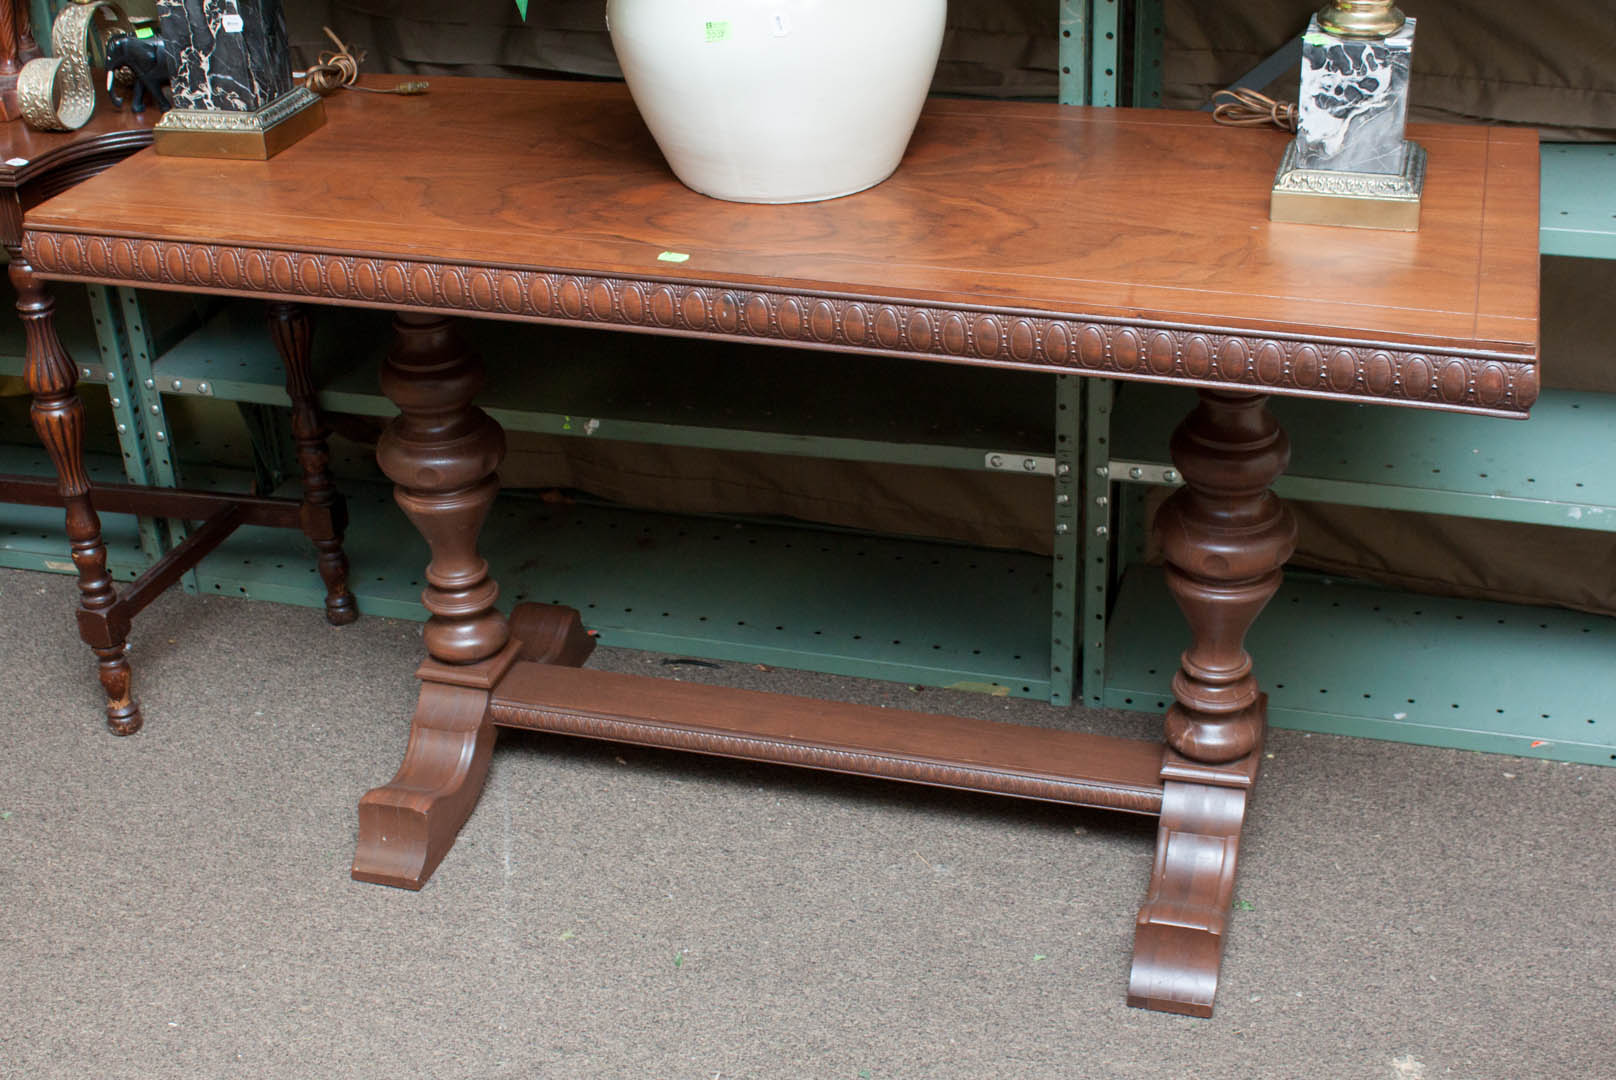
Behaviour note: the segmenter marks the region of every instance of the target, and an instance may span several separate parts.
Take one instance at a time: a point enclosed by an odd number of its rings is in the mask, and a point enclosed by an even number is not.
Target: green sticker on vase
[[[730,21],[706,21],[705,26],[705,42],[714,43],[725,41],[730,37],[731,25]]]

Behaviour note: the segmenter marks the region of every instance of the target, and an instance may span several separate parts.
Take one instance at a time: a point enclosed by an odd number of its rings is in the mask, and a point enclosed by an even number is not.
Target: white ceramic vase
[[[636,105],[676,176],[691,189],[720,199],[772,203],[815,201],[850,194],[877,184],[893,172],[902,157],[925,99],[940,54],[947,0],[607,0],[607,22],[614,48]]]

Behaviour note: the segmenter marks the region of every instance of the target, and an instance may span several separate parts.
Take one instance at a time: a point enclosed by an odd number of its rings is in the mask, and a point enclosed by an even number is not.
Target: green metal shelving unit
[[[1291,466],[1273,487],[1284,498],[1616,532],[1616,477],[1605,463],[1616,458],[1616,396],[1545,389],[1526,422],[1462,415],[1411,415],[1407,410],[1297,399],[1271,399],[1270,410],[1287,430],[1295,433]],[[1109,479],[1120,482],[1170,483],[1165,448],[1174,425],[1194,406],[1194,394],[1182,388],[1138,384],[1121,389]]]
[[[1616,652],[1616,620],[1564,610],[1423,596],[1347,580],[1293,573],[1254,625],[1247,644],[1261,664],[1261,681],[1269,696],[1270,722],[1280,727],[1611,766],[1616,764],[1616,718],[1609,706],[1616,683],[1610,659]],[[1162,631],[1180,618],[1158,568],[1135,566],[1125,574],[1110,629],[1112,647],[1103,703],[1116,707],[1163,712],[1170,703],[1170,679],[1186,640]]]
[[[502,495],[483,537],[504,595],[557,601],[579,607],[603,639],[621,645],[1070,702],[1079,569],[1075,555],[1036,556],[781,523],[677,517],[599,506],[554,515],[548,503],[512,491]],[[463,331],[487,361],[489,411],[510,430],[1003,473],[1006,482],[1050,485],[1058,543],[1075,544],[1081,381],[1071,377],[926,367],[890,358],[771,351],[765,364],[759,347],[671,341],[649,356],[638,337],[473,321]],[[285,406],[279,363],[253,304],[226,307],[158,358],[150,369],[156,394]],[[353,586],[363,612],[421,619],[419,574],[427,553],[394,506],[385,482],[349,479]],[[323,596],[306,543],[285,531],[243,529],[197,569],[200,590],[319,606]],[[379,417],[395,412],[377,386],[378,345],[388,339],[386,314],[322,310],[314,338],[322,409]],[[971,402],[971,417],[955,421],[959,402]]]
[[[1542,159],[1540,247],[1543,254],[1601,259],[1616,259],[1616,144],[1543,144]]]
[[[56,319],[65,347],[79,362],[78,378],[91,409],[108,417],[113,431],[97,433],[86,461],[92,481],[148,483],[152,477],[145,451],[144,424],[133,392],[121,321],[110,289],[93,287],[58,289]],[[14,568],[73,573],[60,509],[8,505],[0,509],[0,565]],[[102,516],[110,571],[117,580],[134,580],[164,549],[158,522],[130,515],[108,514]],[[55,473],[26,420],[25,399],[18,397],[15,410],[18,441],[0,445],[0,471],[49,477]],[[21,377],[25,361],[25,342],[21,323],[14,319],[0,321],[0,376]],[[8,284],[3,297],[14,308],[15,298]]]
[[[1047,700],[1052,693],[1049,615],[1055,575],[1048,557],[765,521],[657,513],[589,503],[559,503],[521,492],[504,492],[496,503],[480,542],[506,604],[530,600],[575,606],[604,644],[732,661],[767,664]],[[419,598],[428,550],[393,502],[390,484],[349,481],[351,583],[362,613],[424,620]],[[200,581],[208,592],[320,606],[311,550],[284,530],[241,529],[201,568]]]

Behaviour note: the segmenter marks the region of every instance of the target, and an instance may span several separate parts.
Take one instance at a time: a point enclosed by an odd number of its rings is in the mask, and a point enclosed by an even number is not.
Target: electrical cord
[[[423,81],[405,81],[387,88],[356,86],[360,66],[365,56],[363,50],[356,54],[328,27],[323,27],[324,32],[337,47],[336,51],[327,51],[320,54],[316,63],[303,74],[305,85],[314,93],[324,96],[343,88],[361,91],[388,94],[415,95],[427,92],[430,83]]]
[[[1250,89],[1218,90],[1213,96],[1213,117],[1217,122],[1228,125],[1249,127],[1274,125],[1288,131],[1297,131],[1297,104],[1290,102],[1280,102]]]

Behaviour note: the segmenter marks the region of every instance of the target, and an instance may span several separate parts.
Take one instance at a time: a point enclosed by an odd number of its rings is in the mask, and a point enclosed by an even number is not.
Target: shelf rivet
[[[200,393],[205,394],[209,394],[209,384],[205,382],[199,383],[197,388]]]
[[[161,408],[159,404],[153,403],[150,407],[151,412],[154,414],[160,414]]]
[[[82,377],[86,378],[90,377],[92,373],[90,367],[85,367],[81,369]]]
[[[989,456],[989,465],[996,468],[1002,467],[1003,463],[1003,459],[1001,455],[994,454]]]
[[[1055,534],[1066,534],[1069,530],[1069,526],[1065,523],[1060,523],[1055,525]]]
[[[1107,495],[1096,496],[1095,503],[1098,506],[1103,507],[1107,506],[1109,501]]]
[[[1100,478],[1104,479],[1109,478],[1109,468],[1105,465],[1101,465],[1095,467],[1095,475]]]
[[[110,399],[111,406],[115,408],[121,407],[121,398],[115,396]]]
[[[1163,473],[1163,480],[1169,483],[1176,483],[1179,479],[1179,475],[1175,469],[1166,469]]]
[[[166,436],[163,431],[159,431],[155,433],[155,438],[160,442],[166,441]]]
[[[144,386],[149,389],[153,389],[155,385],[154,383],[154,379],[150,378],[146,378],[144,381]]]
[[[1023,459],[1022,466],[1024,471],[1031,472],[1036,471],[1038,464],[1036,459],[1028,457]]]
[[[177,391],[183,389],[183,380],[179,379],[174,379],[171,384],[173,389]]]
[[[128,429],[126,423],[117,423],[116,428],[119,434],[126,434]]]
[[[1069,464],[1062,463],[1056,466],[1056,472],[1058,476],[1066,476],[1070,474],[1071,468]]]
[[[1098,525],[1094,531],[1096,536],[1103,537],[1108,536],[1109,530],[1106,525]]]
[[[1129,477],[1132,479],[1140,479],[1143,475],[1143,470],[1139,467],[1131,467],[1129,470]]]
[[[1055,501],[1057,505],[1068,505],[1070,502],[1070,495],[1063,493],[1056,496]]]

